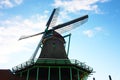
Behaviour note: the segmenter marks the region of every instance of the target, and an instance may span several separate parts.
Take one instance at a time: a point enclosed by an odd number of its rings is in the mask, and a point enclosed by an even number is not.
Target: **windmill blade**
[[[64,33],[73,29],[74,29],[78,27],[88,21],[87,20],[87,19],[80,21],[69,25],[55,30],[56,31],[59,33]]]
[[[26,36],[22,36],[18,39],[20,40],[32,37],[43,34],[44,33],[46,32],[40,32],[42,33],[38,33],[33,35]]]
[[[54,26],[57,21],[57,19],[59,12],[59,8],[55,8],[52,13],[46,25],[47,26],[46,30],[48,30],[48,28]]]
[[[36,49],[35,50],[35,51],[31,57],[30,60],[33,60],[33,62],[36,56],[38,51],[41,44],[41,39],[40,42],[38,44]]]
[[[81,17],[70,21],[56,26],[52,28],[54,30],[58,32],[59,33],[63,33],[67,31],[69,31],[77,27],[78,27],[83,24],[88,20],[88,15],[85,15]]]

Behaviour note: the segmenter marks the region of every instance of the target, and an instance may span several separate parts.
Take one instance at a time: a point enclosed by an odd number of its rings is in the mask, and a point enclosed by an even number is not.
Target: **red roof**
[[[15,75],[8,69],[0,69],[0,79],[3,80],[25,80]]]

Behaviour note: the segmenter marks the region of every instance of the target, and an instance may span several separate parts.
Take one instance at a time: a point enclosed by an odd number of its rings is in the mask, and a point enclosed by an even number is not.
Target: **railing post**
[[[61,80],[61,67],[59,67],[59,80]]]
[[[72,80],[72,68],[70,68],[70,80]]]
[[[20,77],[22,77],[22,72],[20,72]]]
[[[48,80],[50,80],[50,67],[49,65],[48,72]]]
[[[28,69],[27,74],[26,80],[29,80],[29,71]]]
[[[78,80],[80,80],[79,70],[77,70],[77,72]]]
[[[37,67],[37,71],[36,80],[38,80],[39,76],[39,67]]]

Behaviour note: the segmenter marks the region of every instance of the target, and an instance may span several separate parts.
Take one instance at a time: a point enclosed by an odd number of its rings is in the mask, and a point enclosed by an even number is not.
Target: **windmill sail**
[[[52,28],[59,33],[63,33],[71,30],[77,27],[78,27],[83,24],[88,20],[88,15],[84,15],[86,16],[83,16],[79,18],[73,20],[65,23],[63,24],[58,25],[54,27]]]
[[[59,8],[55,8],[52,13],[46,25],[48,27],[45,29],[49,29],[47,28],[55,26],[56,22],[57,22],[57,18],[59,13]]]
[[[44,33],[46,32],[42,32],[32,35],[24,36],[22,36],[18,39],[20,40],[32,37],[43,34]]]

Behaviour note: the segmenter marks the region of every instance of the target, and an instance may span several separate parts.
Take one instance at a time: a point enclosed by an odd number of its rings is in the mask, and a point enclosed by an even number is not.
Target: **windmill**
[[[55,23],[56,23],[59,11],[59,8],[55,8],[52,13],[46,25],[46,29],[42,32],[35,34],[27,36],[20,37],[19,41],[20,40],[32,37],[39,35],[43,35],[34,53],[30,59],[24,63],[19,65],[12,68],[13,73],[18,77],[22,78],[24,80],[86,80],[89,74],[91,74],[93,71],[93,69],[84,63],[81,62],[75,59],[73,60],[68,58],[68,56],[66,53],[64,43],[65,45],[65,41],[64,37],[69,36],[69,35],[62,36],[61,34],[65,32],[69,31],[77,27],[78,27],[87,21],[88,17],[88,15],[85,15],[81,17],[75,19],[64,23],[62,24],[55,25]],[[37,53],[38,53],[39,48],[41,48],[41,51],[39,56],[37,60],[35,61],[34,62]]]
[[[88,15],[85,15],[76,19],[72,20],[62,24],[55,25],[55,23],[56,23],[59,12],[59,8],[55,8],[52,13],[47,23],[46,24],[46,29],[42,32],[35,34],[27,36],[23,36],[19,38],[21,39],[18,40],[20,40],[32,37],[43,34],[43,35],[34,53],[30,59],[30,60],[34,61],[35,58],[38,51],[41,46],[42,46],[41,54],[40,54],[39,58],[54,58],[61,59],[65,59],[69,58],[67,57],[63,44],[64,46],[65,41],[62,35],[60,34],[68,31],[69,31],[77,27],[78,27],[87,21],[88,17]],[[50,44],[52,43],[53,44],[48,46],[45,41],[49,39],[51,39]],[[56,49],[52,50],[51,46],[55,46],[56,44],[58,47]],[[55,41],[55,39],[56,37],[58,39],[56,39],[57,41]],[[51,29],[48,28],[52,27],[51,28]],[[59,41],[60,39],[60,42],[57,42]],[[57,51],[57,55],[56,53]]]

